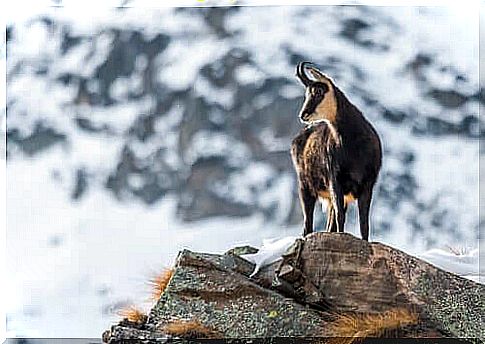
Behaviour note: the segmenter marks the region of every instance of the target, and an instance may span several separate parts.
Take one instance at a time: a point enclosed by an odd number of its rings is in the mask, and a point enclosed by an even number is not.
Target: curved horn
[[[300,62],[297,66],[296,75],[305,86],[309,86],[312,82],[305,73],[305,67],[307,64],[311,64],[311,62]]]

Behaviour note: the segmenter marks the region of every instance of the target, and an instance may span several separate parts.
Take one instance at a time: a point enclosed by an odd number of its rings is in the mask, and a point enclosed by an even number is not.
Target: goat
[[[297,67],[296,75],[305,87],[305,99],[299,114],[300,121],[308,125],[293,139],[291,147],[291,155],[298,178],[299,196],[304,218],[304,236],[313,232],[313,213],[317,199],[327,204],[327,213],[326,232],[343,232],[347,207],[350,202],[357,199],[358,205],[361,237],[368,242],[369,232],[369,215],[373,189],[381,167],[382,149],[380,140],[376,131],[359,110],[347,98],[331,79],[308,62],[300,62]],[[306,73],[307,67],[313,79],[309,79]]]

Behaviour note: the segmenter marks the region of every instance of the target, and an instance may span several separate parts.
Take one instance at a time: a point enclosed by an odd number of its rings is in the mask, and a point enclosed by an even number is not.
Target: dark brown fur
[[[381,165],[382,156],[380,140],[376,131],[357,108],[353,105],[337,87],[331,83],[335,95],[337,106],[336,116],[330,120],[323,117],[323,122],[311,123],[298,134],[292,143],[291,153],[299,181],[299,194],[304,217],[304,236],[313,231],[313,212],[316,201],[320,198],[328,199],[326,231],[343,232],[347,203],[354,199],[358,201],[361,236],[364,240],[368,240],[369,230],[369,213],[373,187],[377,179]]]

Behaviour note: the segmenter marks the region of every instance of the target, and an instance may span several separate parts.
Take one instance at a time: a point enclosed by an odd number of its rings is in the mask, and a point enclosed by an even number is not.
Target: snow
[[[446,271],[451,272],[479,283],[485,284],[485,279],[479,273],[479,252],[478,248],[468,250],[453,252],[452,247],[447,250],[441,249],[432,249],[418,255],[419,258],[433,265]],[[289,236],[276,238],[264,239],[262,244],[257,253],[243,255],[244,258],[256,265],[250,277],[254,276],[264,267],[271,264],[276,261],[280,260],[282,255],[294,244],[297,239],[301,239],[302,237]]]
[[[194,135],[189,149],[186,155],[189,163],[193,164],[200,159],[204,158],[221,156],[230,156],[230,160],[229,162],[235,166],[241,166],[242,163],[249,154],[247,147],[243,144],[223,133],[216,133],[204,130],[200,130]]]
[[[212,102],[220,105],[227,110],[231,109],[234,103],[234,91],[227,87],[225,88],[215,88],[206,78],[202,77],[197,77],[193,83],[193,87],[196,94],[206,99],[211,99]]]
[[[483,284],[485,283],[485,278],[479,276],[479,252],[478,247],[467,252],[453,252],[450,250],[447,251],[442,249],[432,249],[423,253],[418,257],[442,269],[470,279]]]
[[[257,67],[253,66],[244,65],[238,67],[235,72],[236,79],[238,83],[243,85],[252,83],[261,84],[265,79],[265,74],[260,70]]]
[[[7,190],[7,226],[18,230],[7,232],[7,271],[6,290],[12,292],[6,305],[9,316],[8,336],[47,337],[98,337],[102,331],[118,320],[116,313],[121,305],[135,303],[148,309],[151,304],[146,301],[150,293],[146,284],[154,273],[172,265],[177,254],[182,249],[218,253],[240,245],[258,246],[267,235],[274,237],[299,233],[299,228],[282,228],[269,226],[259,217],[248,218],[243,221],[220,218],[189,224],[180,223],[175,214],[173,200],[167,199],[153,207],[148,208],[135,202],[121,204],[104,192],[93,190],[88,198],[71,205],[50,175],[48,160],[23,160],[10,165],[7,170],[7,178],[11,183],[15,180],[23,180]]]
[[[287,195],[291,195],[293,190],[293,179],[291,173],[281,173],[266,190],[261,190],[258,203],[262,208],[270,209],[273,205],[275,206],[274,215],[274,221],[284,226],[286,218],[291,212],[292,203],[290,197]]]
[[[282,258],[281,257],[288,249],[299,237],[291,236],[290,237],[278,238],[264,239],[262,245],[257,253],[243,255],[243,258],[255,264],[255,268],[250,277],[250,278],[254,276],[258,273],[260,269]]]
[[[159,81],[164,83],[169,81],[171,89],[186,89],[194,87],[200,69],[203,65],[216,60],[224,55],[228,49],[223,43],[213,38],[209,38],[203,33],[206,29],[196,33],[192,41],[177,41],[170,44],[163,56],[163,61],[160,62],[163,67],[158,75]],[[199,92],[203,91],[203,87],[199,87]],[[217,91],[212,94],[217,95]]]
[[[250,164],[240,172],[232,174],[228,183],[230,188],[236,189],[239,191],[235,195],[237,196],[236,201],[247,203],[251,203],[253,200],[254,192],[259,193],[265,190],[257,187],[260,185],[266,185],[269,183],[275,172],[271,166],[262,162],[258,162]]]
[[[400,129],[397,134],[390,125],[381,124],[378,129],[385,149],[399,149],[403,151],[420,152],[415,157],[412,170],[417,182],[417,190],[414,197],[428,207],[429,217],[419,217],[423,228],[430,228],[431,216],[445,209],[454,209],[452,215],[448,213],[442,218],[448,230],[443,230],[437,233],[435,245],[444,245],[454,243],[458,232],[462,244],[473,244],[478,240],[479,191],[477,187],[479,180],[479,142],[459,137],[448,137],[444,140],[435,140],[423,137],[412,136],[410,132]],[[374,202],[373,221],[377,222],[383,219],[393,219],[391,233],[386,233],[385,237],[378,235],[372,236],[372,240],[382,241],[412,252],[421,252],[429,248],[429,243],[423,240],[423,234],[402,229],[408,227],[406,219],[415,218],[419,215],[414,207],[403,205],[399,210],[399,217],[377,199]],[[402,168],[392,155],[384,154],[384,160],[383,164],[389,171],[398,172]],[[467,228],[466,232],[460,228]]]
[[[353,63],[374,76],[359,85],[391,108],[410,109],[415,107],[420,88],[401,66],[421,50],[432,51],[439,64],[450,64],[472,79],[471,93],[478,85],[478,38],[473,15],[462,10],[459,17],[445,8],[382,7],[377,10],[395,24],[396,30],[388,33],[388,26],[376,26],[372,34],[375,39],[384,40],[392,46],[390,54],[371,53],[339,38],[338,15],[351,17],[360,13],[339,12],[334,8],[302,13],[300,7],[273,7],[270,16],[264,8],[242,8],[229,19],[226,29],[240,32],[235,43],[213,38],[201,18],[183,12],[174,15],[169,8],[148,9],[141,7],[122,12],[107,8],[86,12],[69,6],[64,10],[33,6],[30,11],[20,11],[7,20],[16,20],[18,40],[10,49],[6,71],[15,70],[13,62],[24,59],[27,67],[8,83],[9,94],[23,100],[9,105],[9,111],[29,115],[9,117],[9,125],[30,133],[40,118],[68,136],[66,146],[54,147],[34,158],[13,154],[6,171],[9,187],[7,191],[7,270],[9,278],[5,280],[8,336],[47,337],[97,337],[117,319],[116,311],[124,305],[134,303],[149,308],[147,282],[154,272],[172,265],[179,249],[220,253],[239,244],[260,247],[260,253],[246,257],[257,264],[257,269],[277,259],[301,233],[301,226],[283,227],[278,222],[289,212],[293,178],[288,173],[279,174],[263,162],[245,165],[249,152],[243,144],[222,133],[199,131],[192,141],[188,155],[191,163],[203,157],[233,154],[232,164],[246,166],[216,190],[237,195],[237,199],[267,210],[276,204],[275,222],[267,223],[259,215],[241,219],[218,218],[187,224],[177,220],[174,197],[169,196],[149,207],[130,199],[121,203],[105,192],[102,177],[93,181],[86,197],[75,203],[69,201],[73,170],[83,166],[89,171],[112,171],[125,144],[109,135],[91,135],[78,129],[73,121],[77,116],[88,118],[96,127],[107,126],[116,135],[124,135],[140,113],[147,113],[154,109],[155,100],[150,97],[109,107],[70,105],[77,90],[53,81],[62,74],[71,72],[88,78],[106,58],[113,38],[108,30],[93,42],[84,41],[61,58],[58,35],[52,40],[44,24],[29,21],[33,16],[43,12],[68,25],[73,35],[88,36],[109,26],[139,28],[147,38],[161,32],[173,37],[166,51],[156,61],[162,71],[156,78],[172,89],[190,89],[208,100],[230,108],[234,100],[231,89],[215,89],[202,77],[197,77],[202,66],[223,56],[230,48],[239,46],[252,52],[254,66],[237,68],[236,77],[241,83],[260,82],[269,76],[294,75],[294,66],[288,61],[286,49],[323,59],[331,53],[339,56],[343,66]],[[376,199],[373,210],[373,221],[391,220],[390,232],[371,234],[372,238],[416,255],[444,269],[478,281],[478,249],[459,255],[447,253],[442,247],[458,242],[474,248],[478,233],[478,142],[460,137],[433,138],[416,136],[401,127],[377,120],[374,110],[356,101],[376,126],[386,150],[419,152],[412,168],[418,184],[416,197],[438,214],[444,209],[453,209],[453,213],[442,216],[453,231],[426,233],[436,238],[431,251],[422,234],[411,232],[407,219],[419,216],[411,203],[404,203],[396,214]],[[140,157],[153,155],[158,146],[166,147],[165,160],[175,171],[181,164],[176,148],[178,144],[174,130],[182,118],[184,104],[175,104],[168,114],[156,119],[155,130],[159,133],[144,143],[129,142],[129,147]],[[111,86],[110,95],[119,100],[139,87],[139,76],[147,61],[136,60],[137,72],[130,78],[117,79]],[[421,114],[450,117],[460,115],[420,98],[419,105]],[[351,69],[336,69],[336,82],[346,93],[355,76]],[[452,76],[431,70],[426,75],[434,86],[449,87]],[[289,143],[277,138],[270,132],[261,132],[273,151],[287,149]],[[398,172],[403,165],[395,156],[384,155],[384,169]],[[302,93],[295,80],[295,86],[285,86],[280,92],[289,99]],[[262,94],[253,101],[261,107],[271,104],[272,99]],[[48,78],[35,75],[35,70],[49,64]],[[348,232],[359,233],[355,222],[349,221]],[[142,182],[138,176],[130,176],[130,182],[134,187]],[[1,88],[0,108],[5,109],[4,92]],[[427,228],[431,217],[425,217],[422,225]],[[478,104],[467,109],[477,114]],[[94,43],[96,54],[90,55]],[[176,2],[182,6],[190,1]]]
[[[280,93],[283,97],[290,99],[293,99],[301,95],[301,88],[294,85],[286,85],[281,88]]]

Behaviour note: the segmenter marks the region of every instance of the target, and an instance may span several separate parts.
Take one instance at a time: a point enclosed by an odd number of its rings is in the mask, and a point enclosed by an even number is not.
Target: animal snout
[[[310,118],[311,114],[305,111],[301,111],[303,112],[300,112],[299,117],[302,122],[304,122],[308,120]]]

